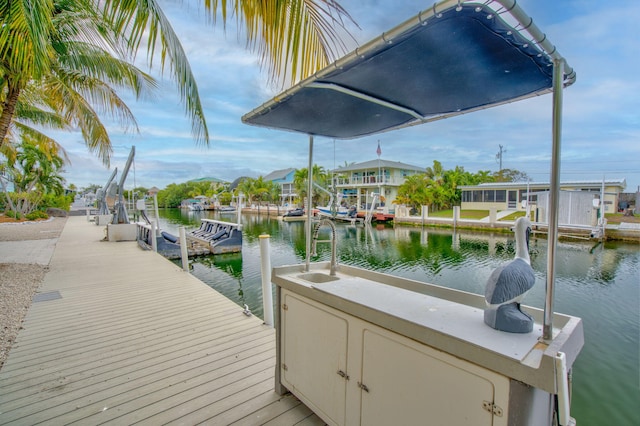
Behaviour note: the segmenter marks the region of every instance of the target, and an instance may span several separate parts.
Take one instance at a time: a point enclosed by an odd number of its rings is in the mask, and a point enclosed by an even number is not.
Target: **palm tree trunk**
[[[2,111],[0,115],[0,148],[4,145],[11,121],[13,117],[20,92],[20,87],[10,80],[9,80],[6,100],[2,104]]]
[[[17,212],[16,207],[13,202],[11,198],[4,179],[0,177],[0,184],[6,197],[7,202],[11,211]]]

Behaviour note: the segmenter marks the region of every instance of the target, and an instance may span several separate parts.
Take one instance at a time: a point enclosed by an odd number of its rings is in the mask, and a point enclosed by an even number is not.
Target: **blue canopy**
[[[244,123],[336,138],[354,138],[435,120],[534,96],[551,91],[553,76],[553,59],[559,56],[530,20],[527,26],[509,23],[501,16],[514,10],[520,11],[513,0],[504,0],[509,7],[494,8],[484,4],[445,1],[411,19],[288,90],[242,117]],[[564,85],[571,84],[576,76],[572,70],[565,66]]]

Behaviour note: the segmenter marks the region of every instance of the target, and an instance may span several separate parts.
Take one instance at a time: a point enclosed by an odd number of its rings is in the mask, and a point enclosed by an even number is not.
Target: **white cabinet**
[[[475,371],[480,369],[401,336],[395,335],[385,330],[365,329],[363,337],[362,382],[368,391],[362,393],[361,425],[417,425],[421,424],[464,425],[480,426],[493,424],[493,414],[483,408],[483,404],[493,403],[495,395],[492,380],[482,376],[487,370]],[[494,380],[502,378],[498,375]]]
[[[341,425],[345,424],[346,379],[348,322],[345,318],[335,315],[331,310],[287,292],[283,292],[281,312],[282,324],[282,340],[280,365],[282,382],[287,388],[329,424]]]
[[[281,371],[283,384],[326,422],[337,425],[448,425],[506,425],[509,387],[508,378],[442,352],[403,336],[283,289],[281,348]]]

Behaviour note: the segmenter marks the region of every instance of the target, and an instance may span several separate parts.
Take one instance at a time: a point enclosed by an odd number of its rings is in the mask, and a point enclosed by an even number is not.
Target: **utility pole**
[[[502,163],[503,153],[505,153],[508,151],[505,149],[503,149],[503,145],[500,144],[499,146],[500,150],[499,151],[496,155],[496,161],[499,162],[499,171],[503,170],[502,169]]]

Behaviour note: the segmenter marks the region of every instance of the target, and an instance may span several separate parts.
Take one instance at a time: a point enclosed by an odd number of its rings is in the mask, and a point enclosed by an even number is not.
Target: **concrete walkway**
[[[58,240],[56,237],[52,239],[47,239],[20,241],[0,241],[0,263],[15,263],[36,264],[45,266],[49,264],[54,252],[55,247]]]

